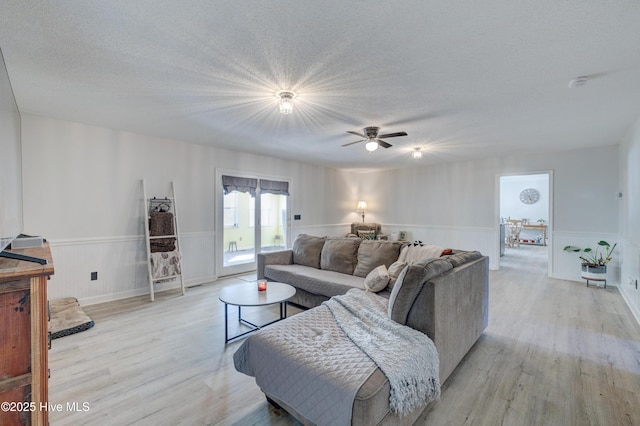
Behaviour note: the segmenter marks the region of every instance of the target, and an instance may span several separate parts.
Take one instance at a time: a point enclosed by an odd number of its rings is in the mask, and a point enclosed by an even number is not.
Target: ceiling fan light
[[[422,151],[421,153],[420,148],[415,148],[412,154],[412,155],[414,159],[418,159],[422,158]]]
[[[293,99],[295,95],[294,93],[286,91],[278,93],[279,101],[279,109],[280,113],[285,114],[291,114],[293,107]]]
[[[370,141],[365,144],[366,151],[372,152],[378,149],[378,143],[374,141]]]

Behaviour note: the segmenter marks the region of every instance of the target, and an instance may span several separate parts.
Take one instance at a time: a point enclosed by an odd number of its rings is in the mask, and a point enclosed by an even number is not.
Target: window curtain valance
[[[263,179],[260,179],[260,189],[261,193],[267,193],[279,195],[284,195],[288,196],[290,195],[288,190],[289,184],[288,182],[280,181],[275,181]]]
[[[256,197],[256,191],[258,184],[258,180],[255,178],[248,178],[238,177],[232,176],[222,175],[222,183],[225,196],[226,195],[234,191],[243,192],[248,192],[252,197]]]

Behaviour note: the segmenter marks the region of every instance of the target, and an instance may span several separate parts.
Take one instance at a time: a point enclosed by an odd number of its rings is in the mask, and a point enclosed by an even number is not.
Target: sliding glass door
[[[285,249],[287,217],[287,195],[266,193],[260,195],[260,202],[261,206],[260,217],[260,245],[261,251],[271,251]]]
[[[261,251],[271,251],[286,248],[288,219],[287,211],[288,199],[288,182],[255,177],[221,174],[220,179],[222,190],[222,201],[218,216],[222,219],[217,221],[219,230],[218,234],[217,252],[221,254],[217,262],[219,276],[223,276],[254,271],[256,266],[257,253]]]
[[[255,249],[256,245],[255,230],[251,225],[254,221],[250,211],[250,205],[253,204],[254,198],[248,193],[235,191],[224,195],[224,216],[223,239],[223,267],[227,268],[239,265],[250,264],[255,264]]]

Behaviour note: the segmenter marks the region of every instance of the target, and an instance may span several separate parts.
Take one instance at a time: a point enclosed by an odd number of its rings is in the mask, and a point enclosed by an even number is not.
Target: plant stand
[[[606,290],[607,282],[606,278],[607,266],[594,266],[583,263],[582,266],[582,278],[586,280],[588,288],[589,284],[589,280],[590,281],[604,282],[604,287]]]

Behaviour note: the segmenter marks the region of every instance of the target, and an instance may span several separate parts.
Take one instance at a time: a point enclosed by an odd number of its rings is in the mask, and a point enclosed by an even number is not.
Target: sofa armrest
[[[457,267],[427,281],[418,296],[407,318],[407,325],[424,332],[434,341],[440,357],[440,382],[444,382],[478,339],[488,324],[488,295],[489,257],[483,257]]]
[[[258,253],[257,258],[257,279],[265,279],[264,272],[265,266],[270,265],[286,265],[293,264],[293,251],[290,249],[286,250],[270,252],[264,252]]]

